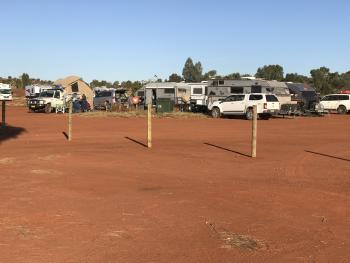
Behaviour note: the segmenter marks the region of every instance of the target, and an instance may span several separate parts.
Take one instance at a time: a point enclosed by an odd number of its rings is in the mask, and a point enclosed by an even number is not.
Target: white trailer
[[[12,93],[11,88],[9,84],[6,84],[0,83],[0,100],[3,101],[11,101],[12,99]]]
[[[25,87],[25,94],[26,98],[30,99],[31,98],[35,98],[39,96],[41,92],[45,90],[52,89],[52,87],[51,86],[33,85],[29,85]]]
[[[200,83],[191,83],[187,84],[190,86],[191,91],[190,100],[191,110],[195,112],[205,112],[207,109],[208,102],[207,85],[208,81],[204,81]]]

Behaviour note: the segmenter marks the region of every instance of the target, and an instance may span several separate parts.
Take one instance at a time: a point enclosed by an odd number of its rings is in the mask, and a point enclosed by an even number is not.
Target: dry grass
[[[126,118],[136,118],[140,117],[145,118],[147,115],[147,111],[141,110],[137,111],[117,112],[93,111],[95,112],[82,113],[76,114],[77,116],[86,117],[105,117]],[[172,112],[170,113],[165,113],[161,114],[153,113],[153,117],[156,118],[169,118],[188,119],[199,119],[208,118],[208,116],[204,114],[187,112]]]
[[[231,249],[232,248],[236,248],[244,250],[253,251],[266,247],[264,243],[246,235],[242,235],[234,233],[232,233],[224,229],[220,229],[218,230],[214,223],[206,222],[206,224],[211,231],[213,233],[221,240],[223,244],[222,247],[225,248]]]

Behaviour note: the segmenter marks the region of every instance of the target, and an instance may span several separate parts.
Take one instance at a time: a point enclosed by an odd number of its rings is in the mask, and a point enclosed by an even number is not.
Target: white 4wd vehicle
[[[223,115],[241,115],[245,116],[250,121],[253,117],[253,106],[257,104],[257,112],[259,116],[267,118],[267,119],[273,115],[278,113],[280,109],[280,104],[276,96],[271,94],[264,94],[259,93],[255,94],[237,94],[227,97],[223,100],[214,102],[207,107],[211,111],[213,118],[218,118]]]
[[[40,93],[39,97],[31,99],[28,102],[28,106],[30,110],[35,111],[39,110],[43,110],[47,113],[49,113],[56,109],[58,107],[62,107],[64,104],[64,95],[62,90],[60,89],[46,89],[48,90],[44,90]]]
[[[332,94],[326,96],[322,98],[319,104],[325,110],[332,111],[336,110],[339,114],[345,114],[350,111],[350,95],[344,94]]]

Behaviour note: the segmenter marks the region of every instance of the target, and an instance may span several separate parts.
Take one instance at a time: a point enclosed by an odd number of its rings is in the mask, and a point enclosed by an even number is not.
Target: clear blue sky
[[[0,76],[17,76],[26,71],[33,77],[52,80],[72,74],[81,76],[89,82],[93,79],[118,80],[140,80],[152,78],[156,74],[164,79],[174,72],[181,74],[185,59],[190,56],[196,61],[201,61],[205,71],[215,68],[221,74],[237,72],[254,74],[259,66],[267,64],[282,64],[286,72],[296,72],[308,75],[310,69],[328,65],[332,71],[346,72],[350,70],[350,20],[349,16],[350,0],[219,0],[213,1],[201,0],[137,0],[119,1],[58,0],[54,1],[34,0],[1,0],[1,17]]]

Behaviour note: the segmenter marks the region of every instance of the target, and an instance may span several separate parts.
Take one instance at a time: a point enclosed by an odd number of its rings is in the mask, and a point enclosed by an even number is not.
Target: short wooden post
[[[73,103],[72,98],[69,102],[69,109],[68,124],[68,141],[71,141],[72,139],[72,117]]]
[[[252,139],[251,144],[252,148],[251,155],[252,158],[256,158],[257,139],[257,105],[254,105],[253,107],[253,111],[252,128]]]
[[[152,103],[149,103],[148,106],[148,134],[147,132],[148,136],[147,141],[148,148],[152,148]]]
[[[2,127],[5,128],[6,126],[6,101],[2,101]]]

